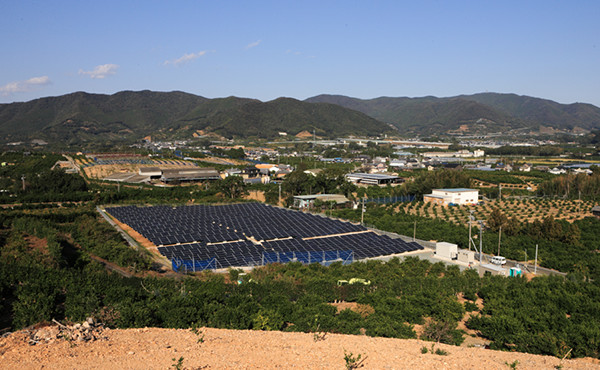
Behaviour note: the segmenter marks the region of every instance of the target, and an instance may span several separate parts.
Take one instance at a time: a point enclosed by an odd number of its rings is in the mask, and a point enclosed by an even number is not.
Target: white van
[[[490,263],[498,265],[502,265],[506,264],[506,258],[502,256],[494,256],[490,259]]]

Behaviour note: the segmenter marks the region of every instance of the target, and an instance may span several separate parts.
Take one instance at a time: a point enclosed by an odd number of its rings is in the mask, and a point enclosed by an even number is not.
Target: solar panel
[[[159,252],[168,258],[192,258],[207,261],[215,261],[220,267],[241,266],[251,264],[277,262],[296,260],[306,263],[330,261],[333,254],[343,250],[354,250],[354,258],[362,258],[401,253],[424,248],[417,243],[407,243],[401,240],[379,235],[359,225],[311,214],[255,203],[244,203],[218,206],[209,205],[140,207],[136,206],[108,207],[105,211],[121,222],[128,225],[160,248]],[[271,253],[280,253],[278,257],[269,256],[265,258],[264,251]],[[253,244],[248,238],[258,241],[259,245]]]

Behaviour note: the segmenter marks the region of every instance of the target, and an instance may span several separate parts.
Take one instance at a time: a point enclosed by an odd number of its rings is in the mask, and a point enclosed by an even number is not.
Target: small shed
[[[475,263],[475,251],[463,250],[462,249],[458,251],[458,261],[464,263],[471,264]]]
[[[456,244],[444,242],[437,242],[436,245],[436,251],[435,253],[437,257],[441,257],[451,259],[457,259],[458,255],[458,247]]]
[[[485,272],[489,272],[493,275],[498,275],[507,276],[507,270],[504,268],[498,265],[490,264],[483,264],[481,265],[480,266],[480,275],[483,276]]]

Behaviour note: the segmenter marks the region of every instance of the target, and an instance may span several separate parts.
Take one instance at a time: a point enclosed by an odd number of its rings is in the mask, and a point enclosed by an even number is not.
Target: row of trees
[[[596,200],[600,199],[600,167],[596,166],[592,166],[593,171],[593,175],[581,174],[574,175],[570,174],[561,175],[540,184],[537,191],[538,195],[550,197],[563,197],[567,199],[592,199]]]

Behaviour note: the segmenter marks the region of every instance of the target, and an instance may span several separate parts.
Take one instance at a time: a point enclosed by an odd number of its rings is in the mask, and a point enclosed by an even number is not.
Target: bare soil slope
[[[315,340],[315,334],[229,330],[204,328],[199,336],[188,330],[145,328],[143,329],[115,330],[104,329],[96,341],[84,342],[55,339],[35,345],[28,344],[30,331],[22,331],[0,338],[0,369],[172,369],[182,357],[181,368],[190,369],[209,368],[222,369],[288,368],[311,369],[345,369],[344,352],[366,356],[363,369],[506,369],[517,360],[517,369],[553,369],[560,364],[560,359],[552,357],[441,345],[435,347],[447,351],[449,355],[421,354],[422,346],[431,347],[431,342],[358,336],[327,334],[323,339]],[[562,361],[563,369],[600,369],[600,361],[592,359],[578,359]]]

